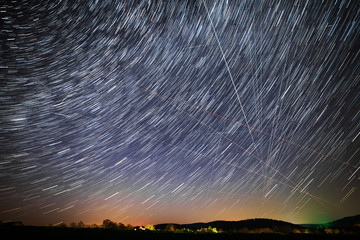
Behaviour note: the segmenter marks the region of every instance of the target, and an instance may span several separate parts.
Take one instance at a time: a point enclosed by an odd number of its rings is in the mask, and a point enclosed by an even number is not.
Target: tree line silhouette
[[[182,224],[168,224],[170,223],[154,225],[149,224],[145,226],[133,226],[130,224],[126,224],[115,222],[109,219],[104,219],[101,225],[93,224],[86,224],[82,221],[76,222],[72,222],[68,225],[62,222],[52,225],[48,223],[47,227],[51,227],[67,229],[104,229],[114,231],[120,231],[133,232],[137,231],[144,232],[160,232],[183,233],[228,233],[251,234],[261,234],[265,233],[272,234],[324,234],[328,235],[349,234],[360,234],[360,215],[349,218],[345,218],[326,225],[306,226],[302,226],[276,220],[266,219],[251,219],[239,221],[217,221],[206,223]],[[26,227],[20,221],[8,222],[0,222],[0,227],[3,229],[7,227]]]

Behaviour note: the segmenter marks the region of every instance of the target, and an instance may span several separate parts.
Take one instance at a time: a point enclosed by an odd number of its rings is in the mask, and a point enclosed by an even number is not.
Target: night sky
[[[148,1],[5,1],[1,2],[0,120],[0,221],[11,220],[33,225],[77,222],[100,223],[106,218],[126,224],[140,225],[169,222],[184,223],[219,220],[240,220],[250,218],[270,218],[299,223],[321,223],[360,213],[360,1],[304,1]]]

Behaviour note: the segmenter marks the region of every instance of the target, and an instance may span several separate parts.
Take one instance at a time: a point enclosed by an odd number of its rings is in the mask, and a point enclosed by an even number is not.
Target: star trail
[[[0,221],[21,221],[26,224],[41,225],[67,222],[101,223],[106,218],[127,224],[139,225],[169,222],[184,223],[255,218],[270,218],[299,223],[318,223],[360,213],[360,160],[360,2],[355,0],[331,1],[247,1],[204,0],[192,1],[14,1],[1,2],[0,119]]]

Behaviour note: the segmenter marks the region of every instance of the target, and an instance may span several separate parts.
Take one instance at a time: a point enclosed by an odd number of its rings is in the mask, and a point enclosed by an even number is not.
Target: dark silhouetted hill
[[[247,219],[249,220],[233,221],[215,221],[207,223],[180,224],[161,224],[155,225],[155,229],[165,230],[169,230],[171,227],[175,229],[188,229],[195,230],[206,229],[210,227],[219,230],[226,232],[244,232],[242,233],[250,232],[256,229],[263,229],[260,231],[267,232],[275,232],[288,233],[293,232],[297,229],[303,229],[303,227],[298,225],[283,221],[268,219]]]
[[[341,219],[330,222],[327,225],[331,227],[344,228],[348,228],[359,227],[360,229],[360,214],[358,215],[347,217],[345,217]]]

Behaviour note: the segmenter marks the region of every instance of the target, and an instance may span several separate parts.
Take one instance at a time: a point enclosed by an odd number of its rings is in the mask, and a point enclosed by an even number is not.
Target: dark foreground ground
[[[0,239],[65,239],[63,240],[72,239],[120,239],[127,240],[125,239],[134,240],[236,240],[263,240],[291,240],[312,239],[321,240],[325,239],[344,240],[360,240],[360,235],[345,235],[341,234],[337,235],[313,234],[293,234],[289,235],[271,234],[230,234],[220,233],[216,234],[204,233],[178,233],[168,232],[126,231],[111,230],[98,228],[93,229],[89,228],[78,229],[74,228],[40,227],[22,226],[17,226],[15,227],[0,227]]]

